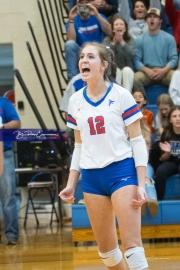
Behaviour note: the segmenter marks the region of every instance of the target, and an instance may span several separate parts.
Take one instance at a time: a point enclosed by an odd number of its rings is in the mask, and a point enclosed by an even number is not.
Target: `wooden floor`
[[[46,219],[41,219],[39,228],[37,228],[35,222],[28,220],[26,229],[21,225],[22,221],[20,219],[20,233],[19,244],[16,246],[7,246],[4,234],[4,230],[2,228],[2,242],[0,245],[0,270],[47,270],[45,269],[53,270],[57,269],[62,270],[105,270],[106,268],[102,263],[97,254],[97,247],[95,243],[78,243],[78,247],[75,247],[71,240],[71,223],[63,223],[65,224],[62,229],[54,222],[52,227],[50,227]],[[168,240],[167,242],[151,243],[147,240],[144,245],[149,264],[149,270],[180,270],[180,243],[177,239],[172,241]]]

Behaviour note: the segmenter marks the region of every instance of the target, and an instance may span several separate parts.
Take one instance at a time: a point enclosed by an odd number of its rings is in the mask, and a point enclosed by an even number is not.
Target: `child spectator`
[[[111,28],[112,26],[112,35],[105,38],[103,42],[105,45],[109,46],[114,53],[115,58],[115,62],[118,68],[117,75],[119,77],[117,81],[120,81],[120,84],[130,92],[132,92],[134,76],[134,70],[133,61],[132,61],[136,53],[136,44],[133,38],[131,38],[128,32],[128,26],[125,20],[124,19],[119,17],[115,19],[112,23]]]
[[[144,119],[150,129],[152,135],[155,131],[154,124],[154,118],[153,114],[150,110],[144,109],[144,105],[145,106],[147,105],[147,101],[145,92],[135,91],[134,93],[133,91],[133,96],[141,111],[144,117]]]
[[[165,127],[161,137],[161,141],[159,145],[161,149],[163,152],[160,158],[160,159],[162,163],[157,169],[155,179],[155,183],[157,192],[158,200],[163,200],[165,191],[166,183],[167,178],[175,174],[180,173],[180,106],[176,105],[174,105],[171,109],[168,118],[167,124]]]
[[[155,118],[155,130],[156,134],[155,139],[155,144],[154,142],[151,148],[149,161],[153,168],[155,173],[158,167],[161,163],[160,158],[161,154],[161,150],[159,146],[159,142],[165,126],[167,125],[168,117],[171,107],[174,105],[172,100],[168,94],[163,94],[158,97],[157,102],[158,112]]]
[[[158,97],[157,102],[158,112],[155,119],[155,123],[156,137],[156,141],[160,140],[161,135],[164,129],[164,127],[167,123],[168,116],[171,108],[174,105],[172,100],[170,96],[167,94],[163,94]]]

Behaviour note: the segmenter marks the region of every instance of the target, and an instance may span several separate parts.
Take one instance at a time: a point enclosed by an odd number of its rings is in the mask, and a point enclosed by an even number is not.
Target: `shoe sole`
[[[145,214],[145,213],[147,206],[147,202],[145,202],[141,207],[141,216],[144,216]]]
[[[151,199],[148,203],[148,208],[150,212],[150,214],[154,216],[158,214],[158,205],[157,200],[153,199]]]

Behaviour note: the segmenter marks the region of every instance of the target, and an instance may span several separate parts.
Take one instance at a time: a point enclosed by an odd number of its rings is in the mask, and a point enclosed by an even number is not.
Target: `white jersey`
[[[104,97],[97,102],[92,102],[88,97],[86,91],[86,87],[73,94],[70,99],[68,111],[67,124],[68,127],[79,130],[80,132],[82,142],[82,146],[80,162],[80,167],[84,169],[98,168],[102,168],[114,162],[132,157],[132,150],[129,141],[126,127],[138,119],[143,118],[142,114],[133,97],[129,92],[129,91],[118,85],[111,83]]]

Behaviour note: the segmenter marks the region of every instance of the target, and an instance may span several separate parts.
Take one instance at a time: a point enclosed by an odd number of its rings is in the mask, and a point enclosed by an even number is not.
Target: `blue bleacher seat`
[[[156,104],[156,101],[159,96],[159,95],[164,94],[168,94],[168,86],[156,85],[150,85],[152,86],[145,87],[145,90],[147,98],[149,104]]]
[[[154,117],[155,120],[155,117],[158,111],[158,108],[156,104],[149,104],[145,106],[145,109],[149,110],[153,113]]]

